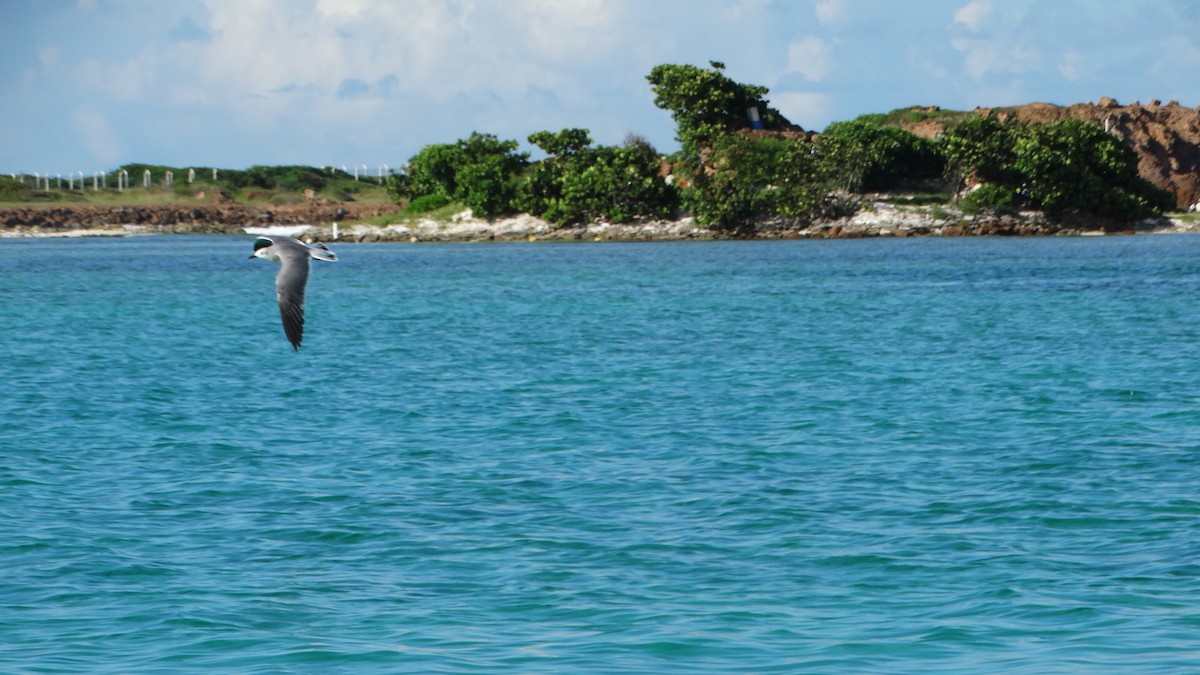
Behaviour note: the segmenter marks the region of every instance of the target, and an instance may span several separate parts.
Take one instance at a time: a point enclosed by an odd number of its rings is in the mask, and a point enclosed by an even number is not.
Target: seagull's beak
[[[248,257],[251,259],[255,258],[256,256],[257,255],[252,254]]]

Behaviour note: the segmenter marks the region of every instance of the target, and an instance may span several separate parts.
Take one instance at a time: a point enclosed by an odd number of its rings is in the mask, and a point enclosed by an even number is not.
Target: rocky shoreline
[[[278,232],[315,240],[353,242],[608,241],[661,241],[741,238],[772,239],[962,236],[1073,236],[1113,234],[1200,232],[1200,223],[1167,217],[1135,223],[1053,222],[1037,212],[997,215],[970,215],[946,206],[905,205],[882,200],[867,200],[853,216],[820,220],[815,222],[775,220],[757,224],[754,228],[734,234],[722,233],[698,226],[690,218],[627,224],[593,223],[558,228],[529,214],[499,219],[478,219],[465,212],[446,222],[426,219],[386,225],[341,224],[399,212],[392,205],[333,204],[261,207],[233,204],[193,206],[179,205],[116,206],[74,205],[33,206],[0,209],[0,237],[128,236],[150,234],[234,234]]]

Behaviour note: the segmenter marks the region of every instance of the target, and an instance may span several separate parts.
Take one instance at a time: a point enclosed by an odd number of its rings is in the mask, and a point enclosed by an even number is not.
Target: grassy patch
[[[944,125],[948,128],[953,128],[962,122],[975,116],[976,113],[969,111],[945,110],[939,109],[933,110],[919,105],[907,108],[896,109],[884,114],[879,115],[880,121],[885,124],[895,126],[915,125],[924,122],[933,121]]]
[[[82,192],[78,201],[101,206],[131,206],[169,204],[179,202],[179,200],[172,189],[152,187],[148,188],[127,189],[123,191],[109,190],[102,190],[98,192],[93,192],[89,189]]]

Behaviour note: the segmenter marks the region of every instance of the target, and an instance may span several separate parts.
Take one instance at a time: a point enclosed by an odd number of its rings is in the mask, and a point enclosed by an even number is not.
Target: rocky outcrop
[[[716,238],[713,230],[696,226],[691,218],[671,221],[647,221],[627,224],[593,223],[556,227],[545,221],[527,214],[495,219],[479,219],[471,217],[468,211],[447,222],[424,219],[409,223],[380,226],[358,225],[337,228],[337,240],[344,241],[373,242],[379,241],[420,242],[544,241],[666,241]],[[332,227],[321,226],[311,228],[299,236],[316,240],[331,241],[336,237]]]
[[[1005,108],[976,108],[978,114],[992,114],[1002,119],[1012,117],[1029,123],[1049,123],[1063,119],[1079,119],[1095,123],[1121,138],[1132,147],[1139,157],[1139,172],[1147,180],[1173,194],[1179,208],[1186,209],[1200,203],[1200,108],[1185,107],[1173,100],[1164,105],[1156,99],[1146,104],[1122,105],[1112,98],[1103,97],[1095,103],[1084,103],[1062,106],[1046,103],[1037,103]],[[904,127],[920,135],[932,137],[945,129],[945,125],[927,120]]]
[[[195,205],[180,204],[123,206],[71,205],[35,205],[0,209],[0,233],[17,234],[52,234],[56,232],[85,231],[169,232],[176,233],[240,233],[243,227],[270,225],[317,225],[343,221],[351,221],[398,211],[400,207],[380,204],[362,205],[353,203],[309,204],[281,206],[257,206],[232,203]]]
[[[467,211],[448,222],[428,220],[382,226],[357,225],[338,228],[337,237],[340,241],[461,242],[486,241],[650,241],[705,240],[729,238],[766,239],[839,239],[893,237],[1025,236],[1059,236],[1183,232],[1195,231],[1193,223],[1165,218],[1135,223],[1099,223],[1091,219],[1078,222],[1052,220],[1035,211],[1006,214],[967,214],[954,207],[897,204],[880,199],[866,201],[852,216],[822,219],[814,222],[804,220],[772,219],[735,233],[723,232],[697,226],[691,218],[672,221],[648,221],[628,224],[592,223],[557,228],[540,219],[527,215],[488,220],[472,218]],[[314,227],[296,235],[306,239],[332,241],[335,234],[331,227]]]
[[[465,212],[447,222],[425,219],[385,225],[344,224],[365,217],[396,211],[389,205],[340,205],[316,210],[294,207],[263,209],[233,205],[198,209],[178,206],[101,207],[97,206],[0,208],[0,237],[91,236],[120,236],[140,234],[184,234],[201,233],[234,234],[273,232],[312,240],[350,242],[609,241],[661,241],[736,238],[774,239],[960,236],[1037,236],[1197,231],[1200,221],[1164,218],[1135,224],[1051,221],[1038,212],[973,215],[947,205],[932,206],[895,203],[895,197],[878,196],[862,202],[852,215],[809,220],[770,219],[733,234],[697,226],[691,218],[619,224],[600,222],[560,227],[526,214],[497,219],[478,219]]]

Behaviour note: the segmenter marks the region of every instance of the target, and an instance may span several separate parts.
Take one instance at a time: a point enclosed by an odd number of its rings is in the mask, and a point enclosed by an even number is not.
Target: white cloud
[[[828,25],[836,22],[844,15],[845,9],[845,5],[843,0],[822,0],[815,6],[815,12],[819,22],[823,25]]]
[[[1059,71],[1066,79],[1074,81],[1080,79],[1084,73],[1084,57],[1077,52],[1069,52],[1064,54],[1062,62],[1059,65]]]
[[[580,0],[548,3],[543,0],[520,0],[516,5],[520,19],[516,25],[511,26],[518,35],[523,31],[529,32],[525,37],[538,55],[563,59],[578,60],[578,50],[594,50],[612,46],[615,29],[619,27],[618,12],[613,4],[602,0]]]
[[[319,13],[329,16],[336,16],[354,18],[367,14],[373,3],[372,0],[317,0],[316,4],[316,8]]]
[[[770,103],[793,123],[809,130],[819,130],[832,121],[832,98],[826,94],[807,92],[783,92],[772,94]]]
[[[113,130],[106,117],[98,110],[92,107],[83,107],[73,111],[71,119],[72,125],[88,152],[91,160],[102,166],[115,164],[122,159],[122,145],[117,135]]]
[[[61,55],[59,49],[55,47],[46,47],[39,50],[37,54],[38,60],[41,65],[44,69],[50,69],[58,62]]]
[[[101,93],[107,97],[115,100],[128,101],[136,100],[146,91],[152,87],[156,73],[156,58],[152,52],[145,52],[137,57],[119,64],[110,64],[95,60],[84,61],[78,73],[79,79],[85,87]]]
[[[969,30],[975,32],[979,30],[983,23],[991,13],[992,7],[990,0],[975,0],[958,9],[954,14],[954,24],[960,24],[964,26]]]
[[[1006,44],[1000,41],[984,40],[953,40],[953,47],[965,53],[964,70],[969,77],[975,80],[979,80],[992,73],[1022,73],[1038,67],[1042,58],[1038,48],[1020,44]]]
[[[965,73],[973,79],[978,80],[990,72],[1002,70],[1004,63],[1004,57],[995,46],[987,43],[968,45],[963,48],[966,53],[964,64]]]
[[[831,61],[832,51],[830,45],[822,39],[814,37],[807,37],[791,41],[788,46],[788,72],[798,73],[810,81],[820,81],[828,75],[832,65]]]
[[[537,0],[518,0],[504,4],[418,0],[400,3],[353,0],[317,0],[315,12],[297,3],[265,3],[240,0],[208,0],[210,42],[186,45],[203,89],[219,92],[251,115],[267,119],[294,104],[280,93],[303,91],[315,95],[316,114],[341,115],[346,101],[417,92],[446,105],[462,96],[494,95],[506,100],[522,97],[533,87],[586,90],[591,84],[565,74],[574,66],[592,61],[599,67],[618,50],[617,44],[623,37],[621,12],[632,6],[593,0],[551,3]],[[355,84],[387,82],[388,86],[364,88]]]

